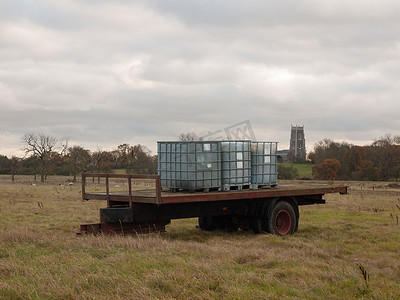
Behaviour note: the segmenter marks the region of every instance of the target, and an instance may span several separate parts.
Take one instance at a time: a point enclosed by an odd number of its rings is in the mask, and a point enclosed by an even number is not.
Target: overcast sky
[[[314,143],[325,138],[365,145],[388,133],[400,135],[400,1],[352,0],[277,1],[191,0],[102,1],[98,0],[0,0],[0,155],[22,154],[20,139],[27,132],[44,133],[59,138],[69,137],[70,145],[80,145],[90,149],[112,150],[122,143],[143,144],[155,152],[156,140],[174,140],[182,132],[195,132],[200,136],[248,119],[258,140],[278,141],[280,149],[288,148],[291,124],[305,125],[307,150],[312,150]]]

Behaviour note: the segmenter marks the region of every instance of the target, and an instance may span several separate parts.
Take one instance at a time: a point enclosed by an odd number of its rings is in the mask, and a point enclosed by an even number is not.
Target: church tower
[[[299,126],[295,125],[297,126],[291,126],[291,128],[290,149],[289,150],[293,158],[293,161],[305,161],[306,159],[306,152],[305,141],[304,126]]]

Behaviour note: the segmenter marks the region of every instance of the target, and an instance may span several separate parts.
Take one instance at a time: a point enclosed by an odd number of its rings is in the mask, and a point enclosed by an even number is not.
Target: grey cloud
[[[250,119],[259,139],[278,140],[283,148],[287,144],[290,124],[305,125],[309,151],[315,141],[327,137],[355,141],[369,141],[391,131],[395,135],[399,127],[398,117],[400,42],[398,37],[400,4],[396,1],[215,1],[42,1],[3,1],[0,5],[0,125],[0,154],[19,148],[15,144],[26,131],[48,132],[58,137],[69,136],[73,142],[91,147],[111,148],[122,142],[147,144],[153,151],[156,139],[171,139],[183,132],[192,131],[199,133],[217,130],[246,119]]]

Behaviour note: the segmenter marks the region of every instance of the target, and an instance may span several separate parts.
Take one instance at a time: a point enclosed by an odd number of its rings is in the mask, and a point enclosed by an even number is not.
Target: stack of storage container
[[[175,142],[158,142],[158,173],[161,178],[161,183],[162,187],[171,189],[171,191],[185,190],[194,191],[224,190],[225,191],[246,189],[251,188],[255,189],[267,186],[272,187],[277,185],[277,142],[226,141],[195,141],[191,142],[181,141]]]

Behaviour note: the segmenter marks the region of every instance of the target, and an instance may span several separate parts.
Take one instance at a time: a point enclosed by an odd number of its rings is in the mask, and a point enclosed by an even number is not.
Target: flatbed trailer
[[[299,205],[324,204],[323,195],[330,193],[347,194],[347,186],[302,184],[304,185],[283,184],[278,187],[253,190],[218,191],[212,192],[171,192],[162,190],[160,175],[94,174],[82,174],[82,200],[100,200],[107,201],[107,207],[100,209],[100,223],[81,225],[80,233],[100,233],[107,234],[144,233],[165,231],[165,227],[173,219],[199,217],[199,227],[204,230],[224,229],[232,231],[239,229],[251,229],[255,233],[267,232],[279,235],[293,234],[299,227]],[[105,178],[105,192],[87,192],[86,184],[89,177],[96,178]],[[110,191],[110,179],[127,180],[128,191]],[[151,189],[132,189],[132,183],[138,180],[148,180],[153,182]]]

